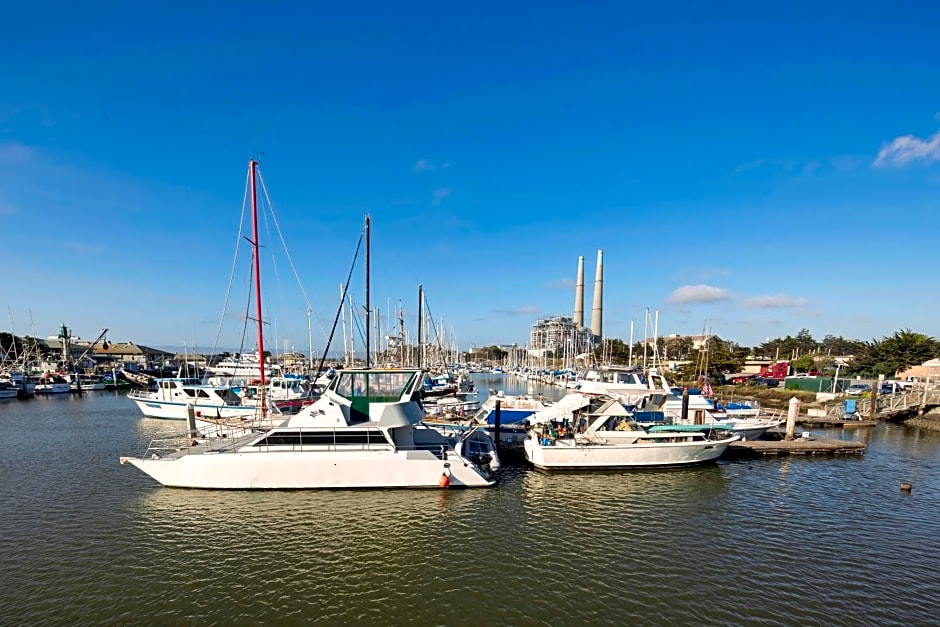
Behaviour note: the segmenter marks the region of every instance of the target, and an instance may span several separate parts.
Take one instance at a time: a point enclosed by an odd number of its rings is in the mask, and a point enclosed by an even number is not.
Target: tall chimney
[[[591,330],[596,339],[600,340],[602,337],[602,320],[603,298],[603,249],[598,250],[595,282],[593,298],[593,304]]]
[[[578,262],[578,266],[574,310],[574,324],[576,328],[580,328],[584,326],[584,257],[579,255]]]

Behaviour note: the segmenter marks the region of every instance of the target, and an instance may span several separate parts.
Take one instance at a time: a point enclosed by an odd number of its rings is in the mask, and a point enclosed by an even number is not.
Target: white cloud
[[[776,295],[765,295],[749,298],[745,301],[745,305],[750,308],[758,309],[785,308],[801,307],[807,304],[808,300],[804,298],[796,298],[781,294]]]
[[[439,170],[449,169],[451,166],[450,162],[443,162],[442,164],[438,165],[429,160],[423,159],[417,161],[413,167],[413,172],[417,174]]]
[[[452,188],[441,188],[433,191],[432,194],[432,206],[439,206],[443,201],[447,197],[452,193]]]
[[[424,159],[421,159],[415,163],[413,168],[413,172],[417,174],[428,171],[432,171],[437,168],[429,161]]]
[[[667,298],[667,302],[675,304],[688,303],[706,303],[723,301],[731,299],[731,295],[724,289],[704,284],[697,285],[686,285],[678,288]]]
[[[32,148],[15,142],[4,142],[0,144],[0,164],[9,165],[14,165],[29,162],[34,158],[35,152]]]
[[[872,165],[877,168],[885,165],[902,166],[917,160],[933,161],[940,160],[940,130],[928,138],[923,139],[910,135],[899,136],[890,142],[883,145]]]
[[[495,310],[495,314],[510,316],[533,315],[538,314],[540,310],[539,306],[530,305],[528,306],[521,306],[515,309],[508,310],[506,309]]]

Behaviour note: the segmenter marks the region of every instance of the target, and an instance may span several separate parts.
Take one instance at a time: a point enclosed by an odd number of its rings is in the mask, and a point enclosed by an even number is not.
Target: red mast
[[[250,164],[251,200],[252,206],[253,244],[253,257],[256,299],[256,317],[258,336],[258,347],[260,366],[260,381],[259,394],[262,418],[266,416],[266,389],[265,366],[262,313],[261,287],[259,253],[258,218],[256,184],[256,172],[257,162],[251,157]]]

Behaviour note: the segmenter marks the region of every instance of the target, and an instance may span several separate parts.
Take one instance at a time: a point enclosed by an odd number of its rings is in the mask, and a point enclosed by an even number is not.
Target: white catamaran
[[[495,484],[494,471],[499,464],[492,441],[479,430],[470,430],[458,437],[446,436],[421,422],[425,414],[420,399],[423,370],[346,370],[336,376],[319,400],[273,428],[244,429],[241,436],[220,438],[188,435],[181,439],[155,439],[142,457],[121,457],[121,464],[132,464],[165,486],[196,488],[239,489],[394,488],[486,487]]]

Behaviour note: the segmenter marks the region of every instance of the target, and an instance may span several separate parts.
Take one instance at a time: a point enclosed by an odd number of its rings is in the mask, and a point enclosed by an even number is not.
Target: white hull
[[[183,455],[174,460],[156,459],[122,458],[122,463],[130,463],[163,485],[170,487],[214,489],[338,489],[361,488],[440,488],[441,474],[448,473],[450,487],[488,487],[496,482],[482,476],[472,464],[455,455],[450,455],[448,461],[443,461],[429,451],[360,450],[350,451],[262,451]]]
[[[525,458],[536,467],[543,469],[592,469],[679,466],[698,464],[717,459],[737,437],[716,441],[705,441],[662,443],[600,444],[581,444],[572,439],[554,441],[552,445],[544,446],[534,438],[527,439],[524,443]]]
[[[81,386],[81,391],[104,391],[106,388],[106,383],[83,383]],[[77,385],[69,388],[73,391],[78,391],[78,387]]]
[[[34,392],[36,394],[59,394],[70,393],[71,389],[69,383],[37,383]]]
[[[187,420],[188,404],[165,401],[136,398],[131,397],[145,417],[174,420]],[[230,405],[223,406],[215,405],[206,405],[194,404],[193,408],[196,416],[200,417],[204,415],[208,417],[234,418],[239,417],[252,416],[260,412],[256,406]]]

